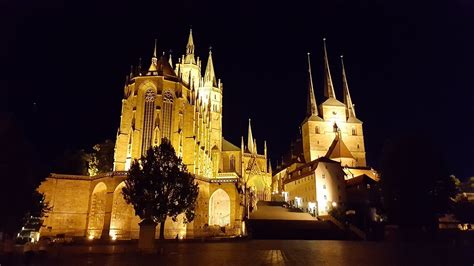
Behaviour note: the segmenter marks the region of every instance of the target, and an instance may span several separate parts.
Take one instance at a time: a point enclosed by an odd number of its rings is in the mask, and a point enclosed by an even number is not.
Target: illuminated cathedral
[[[53,209],[46,217],[40,232],[41,236],[56,236],[60,234],[73,237],[124,239],[138,239],[140,218],[136,216],[132,206],[126,203],[121,193],[127,173],[132,161],[141,157],[149,147],[160,144],[162,137],[170,140],[177,153],[199,184],[199,190],[194,221],[185,225],[181,216],[176,223],[168,218],[165,225],[165,237],[190,238],[212,236],[235,236],[243,234],[245,229],[244,219],[248,206],[259,200],[271,200],[272,175],[268,160],[266,143],[264,142],[262,151],[258,151],[249,120],[247,140],[241,139],[240,147],[223,138],[222,122],[223,94],[223,83],[216,77],[211,50],[209,52],[205,69],[202,69],[202,61],[196,56],[192,30],[188,37],[185,54],[174,63],[170,55],[158,55],[156,41],[149,68],[136,67],[131,69],[124,86],[120,122],[116,138],[113,172],[91,176],[83,176],[63,174],[50,174],[37,190],[45,194],[47,200]]]

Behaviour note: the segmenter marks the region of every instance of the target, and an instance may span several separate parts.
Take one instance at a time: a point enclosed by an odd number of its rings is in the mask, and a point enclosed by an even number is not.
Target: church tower
[[[331,74],[326,44],[326,40],[324,38],[324,90],[325,100],[321,105],[317,106],[314,91],[309,54],[308,55],[308,70],[309,78],[307,106],[307,115],[301,126],[302,130],[302,141],[304,158],[307,163],[322,157],[326,157],[340,162],[345,166],[355,167],[366,166],[366,162],[362,122],[355,116],[355,109],[350,94],[344,65],[342,61],[343,96],[344,102],[337,100]]]

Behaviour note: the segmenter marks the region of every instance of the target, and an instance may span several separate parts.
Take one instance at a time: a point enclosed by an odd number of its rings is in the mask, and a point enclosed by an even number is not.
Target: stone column
[[[105,209],[104,222],[103,231],[102,229],[101,239],[105,240],[109,240],[110,238],[110,232],[111,216],[113,203],[113,199],[114,191],[107,191],[106,198]]]

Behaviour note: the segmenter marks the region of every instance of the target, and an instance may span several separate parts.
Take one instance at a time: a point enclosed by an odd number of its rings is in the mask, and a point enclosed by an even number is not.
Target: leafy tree
[[[89,170],[89,174],[92,176],[97,174],[109,172],[113,170],[113,160],[114,148],[115,146],[113,141],[108,139],[101,143],[97,144],[93,146],[93,151],[90,155],[88,162]]]
[[[164,138],[158,147],[155,146],[148,149],[145,156],[142,156],[140,160],[134,160],[129,170],[129,175],[125,182],[123,193],[126,202],[133,205],[136,214],[142,219],[151,219],[160,224],[160,239],[164,239],[164,228],[167,217],[171,216],[174,222],[179,214],[185,213],[185,222],[191,222],[194,218],[195,205],[199,189],[194,180],[194,176],[188,172],[181,159],[177,157],[174,149],[168,140]]]
[[[402,230],[405,229],[425,228],[435,230],[437,223],[437,218],[449,211],[451,206],[452,198],[457,193],[454,179],[448,174],[444,163],[443,158],[430,142],[428,136],[403,136],[387,144],[384,148],[382,161],[381,182],[383,201],[388,217],[390,223],[398,224]]]

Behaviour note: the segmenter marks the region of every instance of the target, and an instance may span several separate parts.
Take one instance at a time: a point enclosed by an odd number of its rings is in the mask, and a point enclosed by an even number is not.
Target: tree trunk
[[[160,224],[160,235],[159,239],[161,240],[165,239],[164,234],[164,229],[165,225],[166,217],[165,220],[161,221]]]

